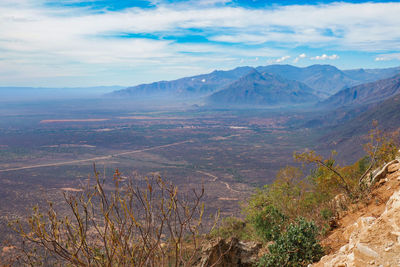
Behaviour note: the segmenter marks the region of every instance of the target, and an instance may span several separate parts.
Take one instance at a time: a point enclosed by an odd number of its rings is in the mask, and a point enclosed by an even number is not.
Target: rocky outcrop
[[[363,182],[369,187],[380,181],[382,179],[386,177],[388,173],[392,173],[397,171],[399,168],[399,160],[397,159],[394,160],[388,163],[382,168],[374,171],[370,177],[370,179],[368,179],[368,176],[366,176]]]
[[[213,241],[203,247],[201,257],[198,262],[195,266],[200,267],[207,267],[211,266],[216,267],[249,267],[254,266],[258,259],[258,253],[262,246],[260,243],[252,242],[242,242],[235,238],[223,239],[219,238],[219,239]]]
[[[348,239],[348,243],[343,246],[336,252],[330,255],[324,256],[319,263],[312,266],[324,267],[357,266],[357,267],[372,266],[400,266],[400,188],[397,182],[395,191],[386,203],[384,211],[380,215],[374,216],[360,217],[356,222],[346,227],[342,234],[344,238]],[[396,161],[386,165],[381,171],[376,174],[374,178],[380,176],[376,180],[386,181],[388,178],[388,174],[393,173],[389,178],[398,181],[400,164]],[[394,185],[392,182],[391,187]]]

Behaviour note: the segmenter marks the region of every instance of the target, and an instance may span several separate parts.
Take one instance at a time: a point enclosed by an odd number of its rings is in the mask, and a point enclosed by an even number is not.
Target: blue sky
[[[230,69],[244,65],[255,66],[273,64],[290,64],[298,66],[307,66],[313,64],[331,64],[343,69],[392,67],[400,64],[400,2],[386,1],[317,1],[271,0],[126,0],[122,1],[102,0],[61,0],[57,1],[35,0],[0,0],[0,86],[45,86],[49,87],[115,85],[127,86],[160,80],[169,80],[186,76],[209,72],[215,69]]]

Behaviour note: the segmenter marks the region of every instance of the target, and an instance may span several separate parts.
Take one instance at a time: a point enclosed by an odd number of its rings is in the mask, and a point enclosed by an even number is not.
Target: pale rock
[[[400,162],[398,159],[396,159],[386,164],[383,168],[372,171],[373,177],[372,179],[367,178],[369,177],[368,175],[364,178],[362,182],[368,186],[371,186],[378,182],[388,174],[388,170],[389,166],[397,164],[399,164]]]
[[[354,253],[350,253],[347,257],[348,262],[353,262],[355,258],[354,257]]]
[[[391,247],[395,244],[393,243],[395,242],[391,241],[387,243],[386,246],[387,247]]]
[[[312,266],[325,267],[335,267],[342,266],[351,267],[349,266],[360,267],[369,266],[373,262],[373,266],[400,266],[400,191],[396,191],[386,203],[385,211],[381,215],[376,218],[372,217],[361,217],[353,224],[347,227],[342,235],[349,240],[348,244],[344,245],[336,252],[330,255],[325,256],[318,262]]]
[[[346,253],[344,252],[348,251],[349,247],[349,244],[347,244],[343,246],[339,249],[339,252]]]
[[[398,171],[400,169],[400,165],[399,163],[395,163],[388,166],[388,173],[392,173]]]
[[[379,256],[379,254],[375,251],[367,246],[367,245],[360,243],[359,242],[356,246],[356,252],[358,252],[363,256],[374,258],[378,258]]]

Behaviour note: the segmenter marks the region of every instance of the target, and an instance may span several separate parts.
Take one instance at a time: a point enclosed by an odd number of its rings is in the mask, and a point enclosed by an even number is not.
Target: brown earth
[[[61,119],[57,120],[41,120],[40,122],[41,124],[50,123],[56,123],[73,122],[100,122],[110,120],[108,119]]]
[[[386,176],[376,183],[372,190],[370,195],[361,203],[349,205],[347,211],[342,213],[338,222],[338,227],[321,243],[330,250],[330,254],[323,257],[320,262],[313,265],[318,267],[327,266],[337,267],[342,266],[400,266],[400,164],[396,163],[389,166],[388,167]]]

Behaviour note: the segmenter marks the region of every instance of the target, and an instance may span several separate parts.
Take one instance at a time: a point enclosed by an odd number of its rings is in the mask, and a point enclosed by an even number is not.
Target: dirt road
[[[177,142],[165,145],[163,145],[137,150],[129,151],[113,154],[97,157],[85,159],[69,161],[65,161],[61,162],[51,163],[35,165],[26,166],[6,169],[0,170],[0,172],[5,172],[22,170],[29,169],[46,167],[50,167],[66,165],[75,164],[86,162],[93,162],[101,160],[105,160],[124,155],[139,153],[167,147],[174,146],[186,143],[193,142],[192,140],[187,140],[185,141]]]
[[[213,178],[212,182],[216,182],[219,178],[216,176],[210,173],[203,171],[197,171],[197,172],[208,176],[212,178]],[[219,182],[225,185],[227,189],[233,192],[240,193],[240,192],[234,189],[232,189],[230,185],[226,182],[219,180]]]

